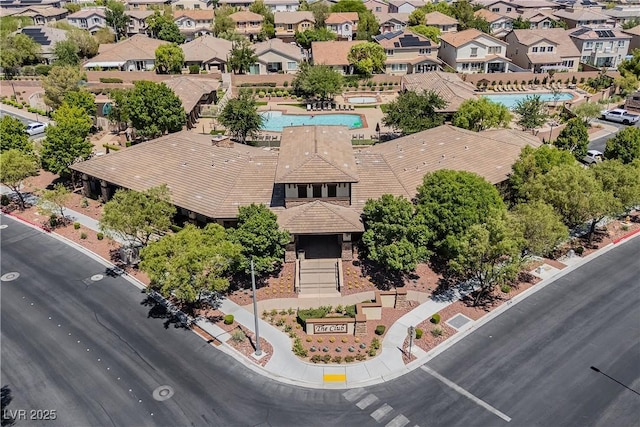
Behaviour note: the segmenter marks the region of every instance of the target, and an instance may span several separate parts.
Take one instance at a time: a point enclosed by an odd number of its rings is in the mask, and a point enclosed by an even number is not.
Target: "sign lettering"
[[[314,333],[317,334],[341,333],[346,333],[348,332],[347,328],[347,324],[314,324]]]

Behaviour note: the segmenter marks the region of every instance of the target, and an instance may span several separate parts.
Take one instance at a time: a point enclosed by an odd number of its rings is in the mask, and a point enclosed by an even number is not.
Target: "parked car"
[[[597,150],[588,150],[586,156],[582,159],[582,163],[586,165],[591,165],[600,162],[604,159],[603,153]]]
[[[640,115],[630,113],[626,110],[622,109],[613,109],[611,110],[605,110],[601,112],[601,118],[605,120],[613,121],[627,125],[635,123],[640,120]]]
[[[44,132],[46,127],[47,127],[47,123],[35,122],[33,122],[28,124],[26,131],[29,135],[34,135],[39,134]]]

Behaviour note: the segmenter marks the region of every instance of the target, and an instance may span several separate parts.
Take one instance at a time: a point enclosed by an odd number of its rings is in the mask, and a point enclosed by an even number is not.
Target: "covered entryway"
[[[298,258],[303,259],[341,258],[340,235],[300,235],[296,237],[296,246]]]

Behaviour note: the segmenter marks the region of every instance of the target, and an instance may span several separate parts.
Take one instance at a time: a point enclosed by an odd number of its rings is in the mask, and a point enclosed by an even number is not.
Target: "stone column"
[[[399,288],[401,289],[397,289],[396,295],[395,308],[406,308],[410,305],[409,304],[407,297],[407,290],[403,288]]]
[[[188,217],[189,222],[195,225],[196,223],[197,225],[197,215],[195,212],[191,211],[189,211]]]
[[[91,189],[90,185],[89,176],[86,174],[82,174],[81,178],[82,180],[83,190],[83,194],[86,198],[91,196]]]
[[[109,185],[107,181],[103,180],[100,180],[101,194],[102,202],[105,203],[109,201],[110,197]]]

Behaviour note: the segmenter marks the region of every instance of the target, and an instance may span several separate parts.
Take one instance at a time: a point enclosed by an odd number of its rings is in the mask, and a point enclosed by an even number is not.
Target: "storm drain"
[[[446,322],[449,325],[454,328],[458,330],[462,328],[465,325],[470,322],[472,322],[472,319],[460,313],[458,313],[453,317]]]

